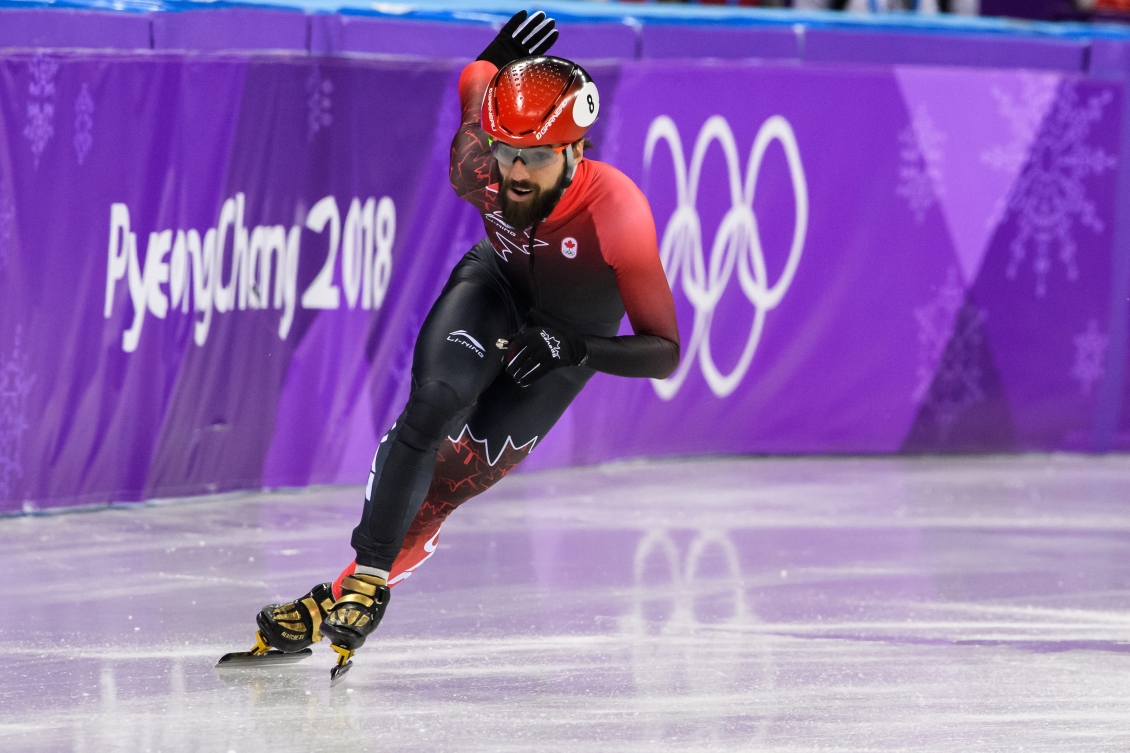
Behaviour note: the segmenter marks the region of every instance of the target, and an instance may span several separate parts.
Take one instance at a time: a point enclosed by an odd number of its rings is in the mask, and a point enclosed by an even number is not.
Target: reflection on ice
[[[299,594],[341,568],[360,499],[357,489],[240,496],[93,514],[0,520],[0,542],[10,608],[0,611],[0,751],[538,750],[559,751],[1044,750],[1124,750],[1130,747],[1130,556],[1130,458],[1031,457],[939,460],[740,460],[629,465],[513,476],[448,521],[436,557],[396,591],[378,639],[360,651],[346,683],[330,690],[331,651],[324,645],[297,665],[244,671],[214,671],[219,654],[249,647],[259,606]]]
[[[695,700],[677,713],[655,718],[643,738],[666,741],[677,735],[683,743],[720,743],[741,740],[748,744],[762,740],[769,720],[764,711],[757,712],[757,697],[768,698],[773,685],[771,658],[764,635],[740,629],[758,621],[746,608],[745,588],[738,550],[723,530],[698,530],[683,555],[668,530],[651,529],[637,543],[633,566],[632,610],[620,617],[621,634],[630,648],[630,660],[637,697],[659,699],[682,698]],[[707,698],[710,724],[687,725],[687,720],[704,711],[700,704]],[[691,735],[680,734],[680,729],[690,726]]]

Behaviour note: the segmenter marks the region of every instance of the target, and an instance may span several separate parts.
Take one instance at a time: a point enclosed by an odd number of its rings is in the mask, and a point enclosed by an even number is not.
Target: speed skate
[[[244,652],[235,652],[224,654],[215,665],[216,669],[237,668],[250,668],[294,664],[311,656],[313,652],[309,647],[290,653],[271,648],[266,642],[262,634],[257,631],[256,636],[256,644],[251,650]]]

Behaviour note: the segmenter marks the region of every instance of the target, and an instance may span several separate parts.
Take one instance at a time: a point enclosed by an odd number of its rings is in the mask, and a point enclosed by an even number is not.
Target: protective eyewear
[[[540,146],[520,148],[509,145],[494,139],[490,139],[490,150],[500,165],[510,167],[516,160],[521,159],[529,170],[534,170],[546,167],[556,162],[556,155],[560,154],[570,145],[550,146]]]

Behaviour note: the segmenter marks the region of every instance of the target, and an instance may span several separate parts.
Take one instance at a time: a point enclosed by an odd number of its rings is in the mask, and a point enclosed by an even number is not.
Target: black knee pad
[[[446,426],[464,406],[462,401],[456,391],[446,383],[437,381],[429,381],[418,387],[411,394],[406,410],[404,421],[397,436],[397,441],[413,449],[420,451],[425,450],[437,442]]]

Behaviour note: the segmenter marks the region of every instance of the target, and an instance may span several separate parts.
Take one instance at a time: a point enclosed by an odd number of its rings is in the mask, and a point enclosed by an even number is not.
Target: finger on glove
[[[530,348],[522,347],[508,360],[505,371],[521,386],[527,386],[541,377],[546,370]]]
[[[555,20],[546,16],[543,11],[537,11],[523,20],[510,34],[512,39],[531,54],[547,51],[554,42],[559,34],[555,27]],[[518,17],[516,15],[511,21]]]
[[[559,35],[559,33],[555,28],[553,30],[530,48],[530,53],[541,55],[548,51],[550,47],[552,47]]]
[[[528,387],[546,374],[549,370],[544,365],[537,361],[531,360],[523,361],[520,367],[515,369],[515,373],[511,374],[515,382],[521,387]]]
[[[522,19],[516,27],[510,31],[510,36],[516,41],[520,43],[524,43],[525,39],[533,34],[540,25],[544,24],[545,14],[541,11],[537,11]],[[526,15],[526,11],[521,11],[511,18],[507,25],[508,26],[522,15]],[[504,27],[503,31],[504,33],[508,30]]]
[[[537,360],[532,358],[532,354],[529,349],[522,347],[508,357],[505,366],[506,372],[516,379],[533,365],[530,360]]]
[[[513,37],[517,29],[523,25],[527,20],[528,14],[526,10],[520,10],[509,19],[504,25],[500,31],[501,34],[508,35]]]

